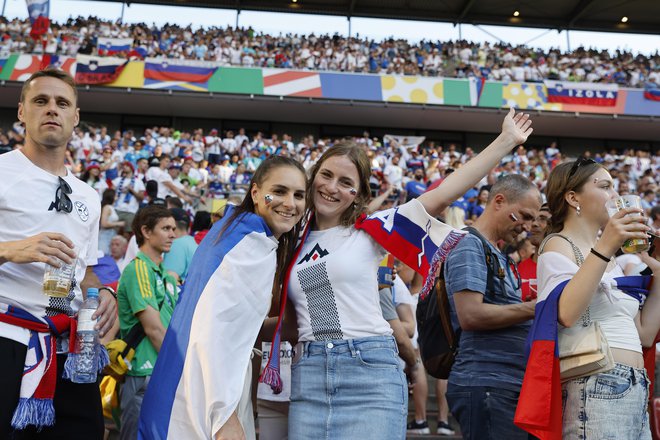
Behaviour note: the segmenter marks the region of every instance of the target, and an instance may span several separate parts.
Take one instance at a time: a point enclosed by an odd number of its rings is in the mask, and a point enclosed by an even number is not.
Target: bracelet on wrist
[[[611,261],[611,258],[608,258],[597,251],[593,248],[591,248],[590,253],[594,255],[605,262],[608,263]]]
[[[99,291],[104,290],[108,291],[114,298],[115,300],[119,299],[117,297],[117,294],[114,289],[108,286],[103,286],[98,289]]]

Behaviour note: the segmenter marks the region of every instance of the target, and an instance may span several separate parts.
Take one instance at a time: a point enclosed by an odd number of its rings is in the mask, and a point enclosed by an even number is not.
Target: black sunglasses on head
[[[578,168],[579,168],[584,165],[594,164],[598,163],[596,161],[590,158],[585,158],[584,156],[580,156],[574,163],[569,173],[568,177],[569,179],[577,172]]]
[[[61,177],[58,177],[59,181],[59,185],[56,190],[55,197],[55,201],[51,203],[51,204],[48,210],[50,211],[54,209],[58,212],[62,212],[71,213],[73,208],[73,204],[71,200],[68,195],[72,193],[72,190],[68,183]]]

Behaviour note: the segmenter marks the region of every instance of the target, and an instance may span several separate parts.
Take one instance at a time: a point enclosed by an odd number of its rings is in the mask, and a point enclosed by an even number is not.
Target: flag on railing
[[[660,89],[646,89],[644,92],[644,98],[647,100],[656,101],[660,102]]]
[[[545,84],[547,88],[548,96],[548,102],[555,103],[577,104],[599,106],[615,106],[618,94],[618,85],[614,84],[586,83],[581,83],[546,80]]]
[[[10,52],[8,51],[2,50],[4,51],[0,51],[0,73],[1,73],[10,56]]]
[[[101,57],[85,55],[78,55],[76,59],[77,65],[75,79],[78,84],[103,84],[110,83],[116,80],[128,62],[128,61],[122,58],[110,57]]]
[[[145,79],[150,79],[162,81],[180,81],[198,83],[202,83],[208,81],[215,72],[217,68],[216,64],[209,62],[190,60],[167,59],[147,58],[145,61]]]
[[[97,42],[98,54],[102,56],[110,56],[119,53],[126,52],[126,53],[130,52],[133,42],[133,38],[110,38],[100,37]]]
[[[469,78],[470,84],[470,101],[472,106],[478,106],[481,96],[483,92],[486,80],[483,76],[479,78],[471,77]]]

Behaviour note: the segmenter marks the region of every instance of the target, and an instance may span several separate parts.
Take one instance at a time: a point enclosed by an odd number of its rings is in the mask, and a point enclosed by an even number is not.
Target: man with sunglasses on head
[[[526,365],[525,343],[534,315],[535,301],[521,302],[521,280],[515,263],[498,249],[498,242],[513,243],[522,232],[529,232],[541,206],[541,196],[534,183],[519,175],[513,174],[499,179],[492,187],[484,212],[474,223],[470,231],[449,254],[444,265],[446,287],[450,305],[452,324],[459,337],[458,352],[449,376],[446,396],[451,412],[458,419],[464,440],[505,439],[527,439],[527,434],[512,423]]]
[[[102,287],[91,268],[97,261],[100,203],[95,191],[70,173],[65,166],[65,152],[74,128],[80,122],[75,83],[69,74],[55,69],[48,69],[34,74],[24,83],[18,107],[18,117],[26,131],[24,148],[0,156],[0,278],[0,385],[3,397],[0,401],[0,439],[28,439],[73,438],[102,439],[104,430],[99,388],[97,384],[77,384],[62,378],[73,318],[78,311],[88,287]],[[45,267],[76,262],[73,281],[66,297],[46,296],[42,286]],[[100,304],[92,319],[96,318],[100,337],[109,331],[117,316],[117,304],[112,291],[101,289],[99,293]]]

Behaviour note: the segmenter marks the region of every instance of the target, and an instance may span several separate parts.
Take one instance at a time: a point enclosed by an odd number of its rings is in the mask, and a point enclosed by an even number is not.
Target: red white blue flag
[[[97,46],[99,55],[106,56],[113,55],[119,53],[126,53],[130,52],[133,42],[133,38],[113,38],[99,37],[97,42]]]
[[[75,79],[78,84],[102,84],[114,82],[127,64],[127,60],[121,58],[109,57],[100,57],[85,55],[78,55],[76,59],[77,65]]]
[[[545,84],[547,88],[548,102],[555,103],[577,104],[599,106],[615,106],[618,94],[618,85],[614,84],[586,83],[579,83],[563,81],[558,81],[546,80]]]
[[[49,0],[26,0],[27,7],[30,20],[33,25],[39,17],[49,17]]]
[[[354,227],[365,231],[379,244],[398,259],[421,275],[426,280],[422,293],[422,297],[426,295],[433,283],[438,268],[444,261],[450,250],[454,248],[466,233],[438,221],[429,215],[418,200],[414,199],[398,207],[376,212],[370,216],[359,218]]]
[[[656,101],[660,102],[660,89],[646,89],[644,92],[644,98],[648,100]]]
[[[541,440],[562,440],[562,399],[558,339],[558,305],[559,299],[569,279],[558,284],[550,293],[546,299],[536,303],[534,323],[528,337],[528,360],[514,420],[516,425]],[[650,276],[628,276],[614,278],[618,289],[639,300],[648,292]]]
[[[50,24],[49,17],[49,0],[26,0],[29,17],[31,23],[30,36],[35,40],[39,40],[48,32]],[[46,44],[45,40],[42,43],[45,49]]]
[[[213,63],[201,61],[189,60],[167,59],[147,58],[145,62],[145,79],[150,79],[162,81],[179,81],[197,83],[202,83],[208,81],[215,72],[218,66]]]
[[[237,407],[241,397],[253,346],[262,324],[270,309],[271,295],[275,273],[278,243],[261,217],[248,212],[227,227],[227,222],[234,208],[228,206],[222,221],[215,223],[194,254],[186,282],[170,323],[141,408],[138,438],[142,440],[191,439],[211,439],[226,422]]]

